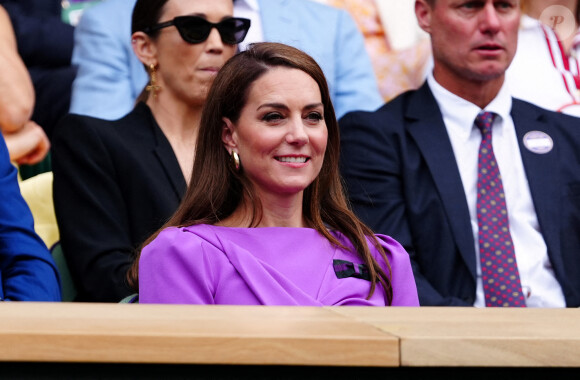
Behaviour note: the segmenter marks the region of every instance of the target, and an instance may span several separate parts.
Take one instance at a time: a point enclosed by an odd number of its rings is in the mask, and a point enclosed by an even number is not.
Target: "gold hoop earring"
[[[154,96],[156,96],[161,87],[157,84],[157,67],[152,62],[149,66],[150,78],[150,82],[148,86],[147,84],[146,91],[150,92]]]
[[[233,151],[232,150],[231,158],[232,156],[233,163],[236,171],[239,171],[240,169],[240,158],[237,152]]]

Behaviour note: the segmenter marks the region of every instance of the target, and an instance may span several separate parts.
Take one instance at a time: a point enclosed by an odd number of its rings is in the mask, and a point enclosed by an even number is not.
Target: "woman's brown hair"
[[[371,287],[368,297],[373,295],[378,280],[385,290],[387,305],[392,301],[391,269],[385,253],[370,229],[357,218],[348,205],[339,171],[339,129],[325,77],[320,67],[309,55],[295,48],[282,44],[265,42],[250,45],[248,49],[231,58],[220,70],[213,83],[203,110],[196,148],[196,155],[190,185],[178,209],[167,223],[145,242],[144,246],[153,240],[163,228],[174,226],[178,227],[201,224],[215,224],[231,215],[244,198],[253,207],[251,227],[258,225],[261,215],[261,204],[243,170],[236,170],[222,141],[223,121],[224,116],[236,124],[247,100],[250,87],[259,78],[273,68],[280,67],[294,68],[303,71],[316,81],[320,89],[328,135],[327,148],[319,176],[304,190],[303,203],[303,212],[306,222],[336,246],[342,246],[328,229],[337,230],[351,241],[357,253],[368,267],[371,278]],[[388,268],[388,276],[369,251],[367,236],[379,251]],[[138,291],[138,256],[129,271],[129,282],[134,289]]]

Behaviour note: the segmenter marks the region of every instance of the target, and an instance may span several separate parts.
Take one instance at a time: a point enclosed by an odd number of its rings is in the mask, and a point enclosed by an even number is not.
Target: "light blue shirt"
[[[258,0],[262,31],[265,40],[293,45],[311,55],[320,65],[327,79],[337,118],[350,111],[359,110],[374,110],[383,104],[372,65],[364,44],[364,38],[352,18],[346,11],[307,0]],[[73,85],[70,112],[111,120],[122,117],[133,108],[135,100],[147,83],[148,78],[143,65],[134,54],[131,45],[131,13],[136,0],[106,0],[85,10],[75,30],[75,46],[73,52],[73,64],[78,67],[78,73]],[[244,1],[237,0],[235,7],[247,6]]]

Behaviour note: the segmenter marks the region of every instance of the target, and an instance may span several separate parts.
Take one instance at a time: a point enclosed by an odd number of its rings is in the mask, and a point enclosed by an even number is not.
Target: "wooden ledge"
[[[444,307],[438,308],[425,307],[419,308],[388,308],[388,310],[376,308],[331,308],[338,314],[351,317],[361,322],[368,323],[384,331],[399,337],[401,341],[401,366],[410,366],[529,367],[580,367],[580,309],[570,309],[462,308]]]
[[[323,308],[308,307],[208,306],[117,304],[6,302],[0,304],[0,361],[58,362],[224,364],[287,365],[342,366],[400,366],[398,339],[372,326]]]

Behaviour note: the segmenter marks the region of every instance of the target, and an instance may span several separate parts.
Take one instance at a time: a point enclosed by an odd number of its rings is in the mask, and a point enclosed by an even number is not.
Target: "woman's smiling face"
[[[242,110],[239,119],[235,124],[226,118],[223,137],[227,150],[237,152],[240,157],[242,169],[245,175],[254,185],[257,191],[263,195],[268,194],[290,195],[300,193],[315,180],[321,169],[326,149],[328,133],[324,117],[324,110],[318,85],[314,79],[301,70],[284,67],[278,67],[271,69],[254,82],[249,90],[247,102]]]

